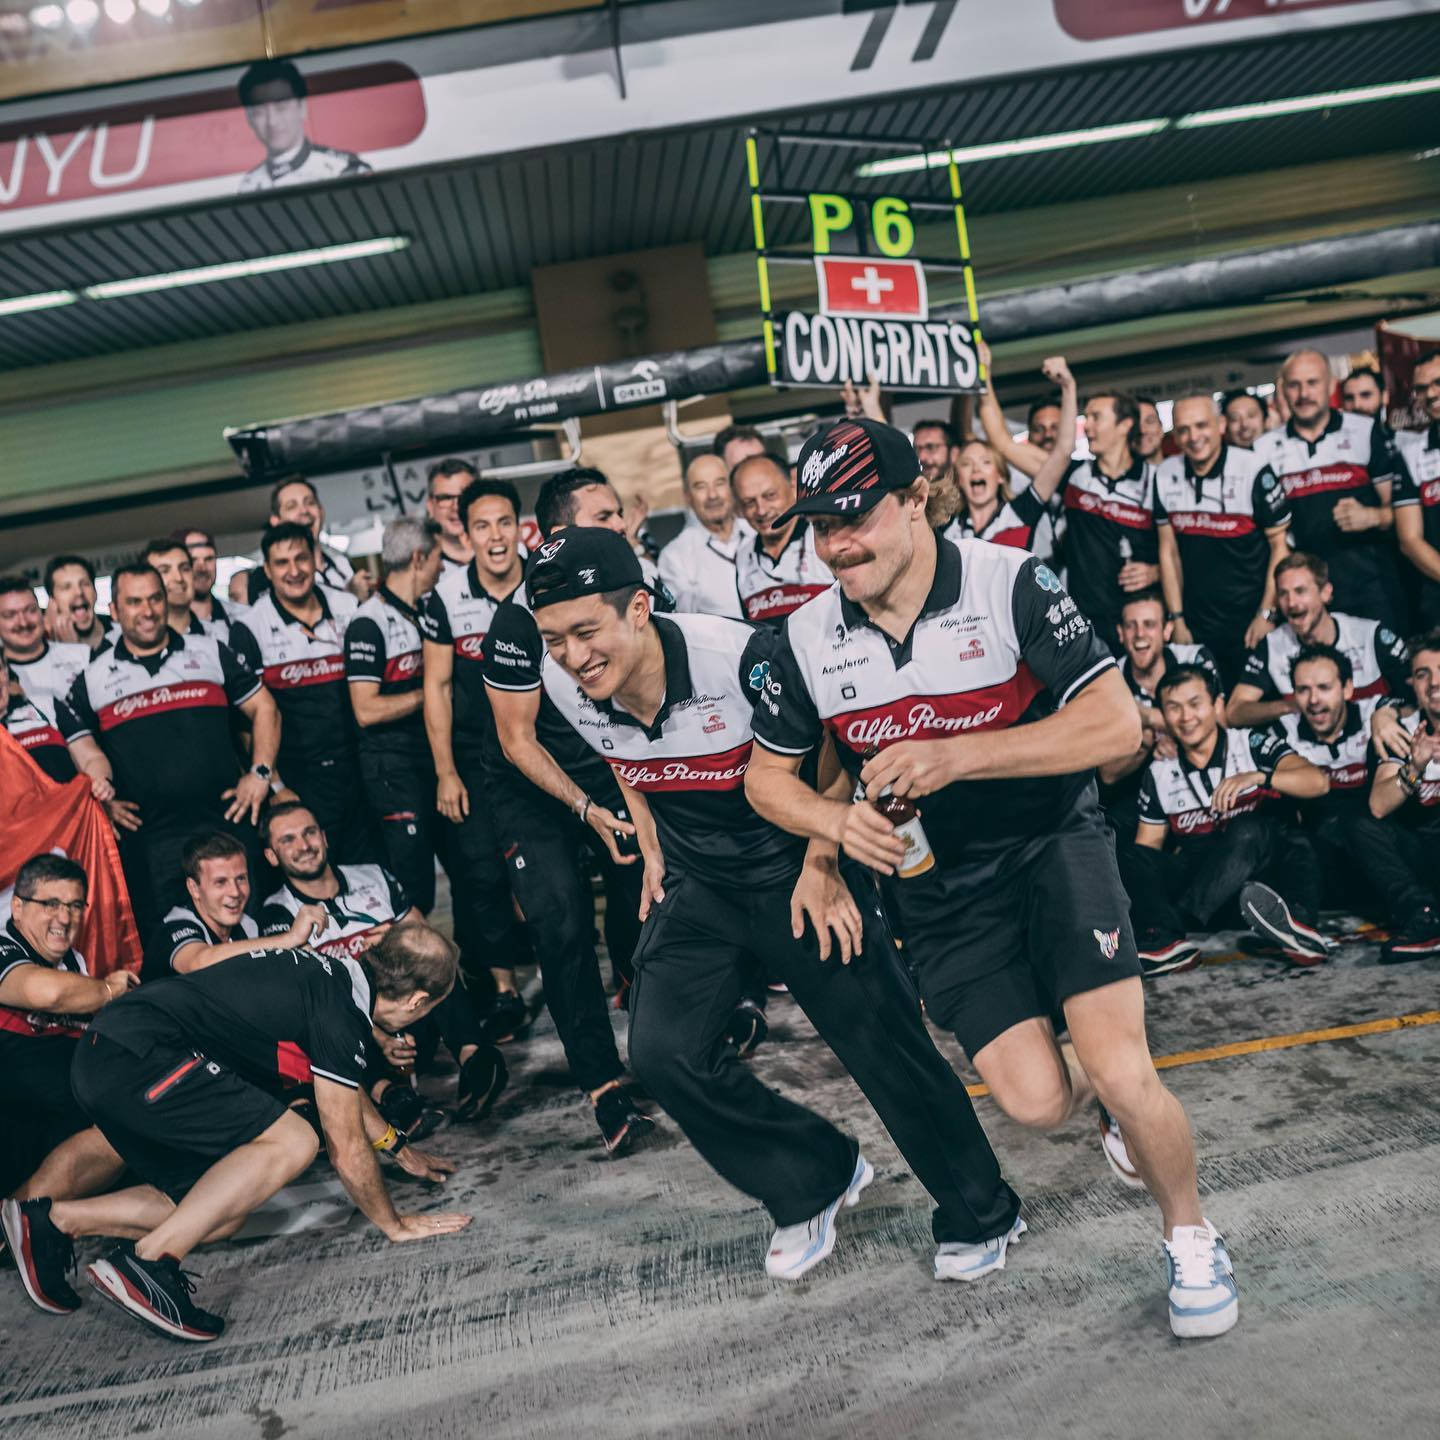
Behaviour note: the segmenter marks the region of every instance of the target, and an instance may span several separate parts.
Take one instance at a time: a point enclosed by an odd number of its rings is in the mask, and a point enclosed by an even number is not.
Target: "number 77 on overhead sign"
[[[756,131],[746,139],[767,371],[776,386],[834,386],[876,378],[887,389],[949,393],[972,393],[979,385],[977,306],[957,170],[949,166],[950,196],[933,200],[762,189]],[[764,204],[806,205],[810,224],[809,255],[766,249]],[[772,309],[770,265],[812,265],[819,297],[814,311]],[[927,258],[917,255],[916,213],[953,216],[959,257]],[[960,274],[964,282],[965,315],[931,316],[927,269]],[[778,158],[785,143],[814,143],[814,136],[769,134]],[[833,253],[838,238],[847,253]]]

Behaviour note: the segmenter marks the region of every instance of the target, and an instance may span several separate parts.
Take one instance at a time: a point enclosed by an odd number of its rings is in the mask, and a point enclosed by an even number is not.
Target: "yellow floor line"
[[[1440,1009],[1345,1025],[1240,1041],[1158,1057],[1153,1062],[1158,1070],[1265,1052],[1440,1024]],[[972,1099],[989,1095],[988,1085],[977,1084],[966,1086]]]

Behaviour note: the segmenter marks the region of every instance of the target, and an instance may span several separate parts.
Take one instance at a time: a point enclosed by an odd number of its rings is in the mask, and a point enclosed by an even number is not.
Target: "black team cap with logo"
[[[896,428],[865,418],[836,420],[807,439],[797,460],[798,501],[775,522],[777,526],[800,514],[828,515],[843,519],[860,517],[875,505],[889,492],[908,488],[921,474],[919,460],[909,439]]]
[[[641,565],[626,537],[600,527],[568,527],[555,533],[535,549],[527,569],[526,588],[532,609],[631,587],[645,587]]]

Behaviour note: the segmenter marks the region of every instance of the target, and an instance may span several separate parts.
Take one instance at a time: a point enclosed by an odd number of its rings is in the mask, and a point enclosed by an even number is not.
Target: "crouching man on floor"
[[[275,1080],[300,1054],[307,1060],[328,1157],[356,1205],[393,1242],[457,1232],[472,1219],[459,1213],[399,1214],[391,1204],[376,1153],[393,1148],[397,1137],[365,1098],[362,1087],[372,1022],[399,1031],[434,1009],[455,985],[457,952],[449,940],[419,923],[396,926],[359,960],[298,948],[248,954],[139,990],[101,1010],[77,1049],[70,1078],[77,1100],[142,1184],[90,1200],[53,1201],[45,1196],[19,1205],[24,1244],[40,1272],[45,1295],[80,1304],[63,1278],[73,1262],[73,1238],[86,1235],[126,1237],[86,1268],[89,1281],[106,1299],[167,1335],[191,1342],[217,1339],[225,1321],[194,1304],[192,1282],[180,1266],[194,1247],[235,1234],[249,1214],[311,1165],[320,1143],[311,1125],[272,1093]],[[417,1154],[416,1173],[440,1180],[451,1166]]]

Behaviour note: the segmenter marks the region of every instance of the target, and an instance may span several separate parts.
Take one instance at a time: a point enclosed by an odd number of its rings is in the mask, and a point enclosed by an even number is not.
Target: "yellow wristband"
[[[387,1125],[387,1129],[381,1137],[372,1143],[372,1149],[378,1152],[383,1151],[389,1151],[393,1149],[398,1138],[398,1132],[393,1123]]]

